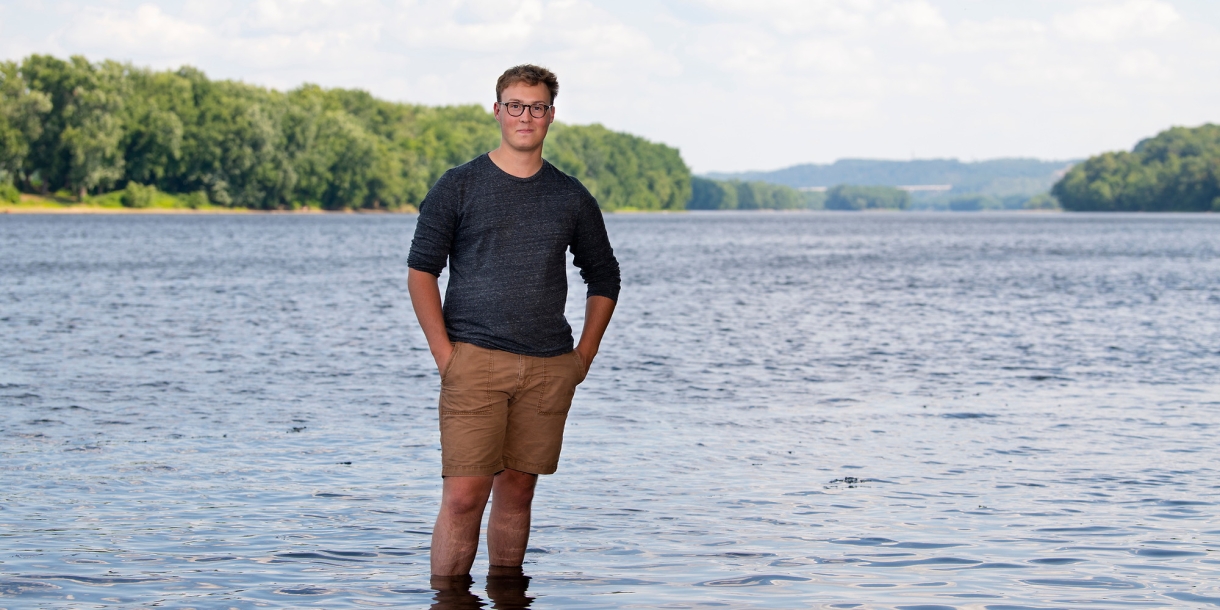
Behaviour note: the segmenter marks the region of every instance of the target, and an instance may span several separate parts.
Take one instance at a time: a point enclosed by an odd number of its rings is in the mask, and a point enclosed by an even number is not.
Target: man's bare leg
[[[518,567],[522,565],[526,552],[530,530],[531,510],[537,476],[512,469],[505,469],[494,477],[492,496],[492,506],[488,530],[488,546],[489,558],[491,566]]]
[[[433,531],[431,551],[431,571],[434,576],[452,576],[469,574],[477,551],[483,512],[493,485],[493,476],[452,476],[444,478],[441,507]]]

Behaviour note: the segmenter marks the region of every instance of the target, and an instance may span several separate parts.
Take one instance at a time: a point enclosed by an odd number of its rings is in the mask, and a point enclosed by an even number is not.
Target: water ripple
[[[527,561],[528,591],[487,580],[485,554],[476,562],[474,588],[441,598],[429,588],[428,546],[439,493],[435,368],[409,308],[404,265],[415,221],[410,216],[0,217],[0,578],[5,607],[427,607],[435,603],[572,608],[741,607],[1037,609],[1076,607],[1220,607],[1220,450],[1212,439],[1220,425],[1220,215],[824,214],[608,215],[607,223],[625,274],[623,294],[605,344],[570,413],[560,472],[540,482]],[[573,269],[568,319],[580,328],[583,292]]]

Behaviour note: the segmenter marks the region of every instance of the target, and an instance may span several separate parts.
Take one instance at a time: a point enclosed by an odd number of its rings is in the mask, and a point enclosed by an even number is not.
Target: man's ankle
[[[523,576],[523,569],[521,565],[509,566],[511,565],[489,565],[488,574],[489,577],[516,577]]]

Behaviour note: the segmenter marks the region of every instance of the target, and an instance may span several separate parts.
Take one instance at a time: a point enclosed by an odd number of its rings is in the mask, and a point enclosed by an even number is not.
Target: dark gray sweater
[[[450,275],[443,307],[445,323],[450,339],[528,356],[551,357],[573,350],[572,330],[564,315],[567,294],[566,251],[570,248],[587,288],[587,296],[602,296],[617,300],[620,286],[619,270],[597,202],[581,183],[544,161],[542,169],[530,178],[517,178],[500,170],[486,154],[447,172],[436,182],[422,203],[407,266],[438,276],[449,261]]]

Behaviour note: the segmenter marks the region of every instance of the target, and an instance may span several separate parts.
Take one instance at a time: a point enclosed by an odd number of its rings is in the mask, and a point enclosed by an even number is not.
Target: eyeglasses
[[[547,112],[555,106],[539,103],[528,105],[519,102],[512,101],[508,102],[496,102],[504,107],[508,114],[513,117],[523,116],[524,110],[528,107],[533,118],[541,118],[545,117]]]

